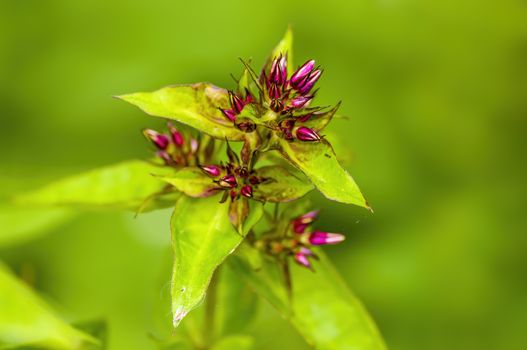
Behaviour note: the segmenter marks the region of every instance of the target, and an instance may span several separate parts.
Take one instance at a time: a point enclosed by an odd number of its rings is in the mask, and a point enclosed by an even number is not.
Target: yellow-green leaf
[[[369,208],[369,206],[351,175],[340,165],[332,148],[326,141],[316,142],[289,142],[280,138],[279,143],[279,151],[292,165],[296,167],[305,174],[323,195],[329,199],[344,203],[353,204],[367,208]]]
[[[213,182],[212,178],[205,174],[198,167],[187,167],[179,170],[175,173],[168,176],[159,176],[159,178],[173,186],[179,191],[191,197],[206,197],[215,193],[219,186]]]
[[[257,169],[258,176],[267,180],[264,183],[260,184],[254,194],[255,198],[261,200],[273,202],[288,202],[299,198],[305,195],[314,188],[312,184],[295,176],[285,169],[279,166],[268,166]]]
[[[266,299],[281,313],[283,317],[289,320],[309,344],[320,350],[385,350],[386,346],[374,323],[361,303],[344,283],[338,273],[321,251],[316,250],[320,260],[314,262],[315,273],[295,264],[291,264],[292,292],[292,298],[288,299],[284,284],[278,269],[278,265],[267,261],[257,270],[253,269],[247,260],[247,250],[253,250],[253,254],[260,254],[252,248],[244,246],[245,254],[233,256],[229,261],[231,266],[252,285],[254,291]]]
[[[172,306],[174,326],[178,325],[182,318],[202,301],[213,274],[217,267],[233,252],[243,239],[243,235],[258,221],[263,214],[263,205],[254,206],[245,222],[242,234],[238,233],[229,220],[229,205],[225,203],[219,203],[220,198],[216,196],[204,198],[194,198],[183,196],[177,201],[171,221],[172,241],[175,258],[173,271],[172,290]]]
[[[209,83],[198,83],[190,85],[177,85],[165,87],[153,92],[142,92],[123,95],[117,97],[138,107],[148,114],[153,116],[166,118],[175,120],[181,123],[188,125],[213,137],[235,141],[242,141],[245,137],[245,133],[235,128],[232,122],[225,118],[219,108],[229,108],[229,102],[227,90],[217,87]]]
[[[152,175],[173,173],[173,169],[144,161],[133,160],[113,165],[104,167],[56,181],[39,189],[17,196],[15,200],[17,204],[36,206],[71,206],[89,208],[96,208],[103,207],[136,209],[146,201],[151,196],[161,192],[168,185]],[[160,203],[163,207],[167,203]]]
[[[22,346],[34,346],[49,349],[73,350],[80,349],[84,344],[97,342],[95,339],[75,329],[57,317],[53,311],[28,287],[11,274],[6,267],[0,261],[0,348],[12,348]]]

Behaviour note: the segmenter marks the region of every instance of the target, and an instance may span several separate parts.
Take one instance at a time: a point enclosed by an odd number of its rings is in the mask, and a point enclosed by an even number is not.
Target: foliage
[[[236,323],[253,317],[255,310],[234,299],[242,295],[240,286],[250,285],[254,294],[265,298],[295,327],[308,343],[319,349],[386,349],[382,339],[364,308],[344,283],[318,246],[341,243],[345,235],[317,230],[312,227],[318,215],[302,197],[315,188],[330,200],[369,208],[353,177],[339,164],[331,144],[321,133],[340,107],[312,107],[316,92],[313,87],[323,73],[311,59],[295,70],[292,60],[292,33],[289,29],[267,61],[259,75],[243,60],[244,70],[235,90],[229,91],[207,83],[170,86],[150,93],[144,92],[118,96],[151,115],[169,119],[168,132],[143,131],[156,150],[156,158],[149,161],[130,161],[81,174],[15,197],[15,203],[24,208],[102,208],[130,209],[138,212],[174,206],[171,225],[174,260],[171,286],[172,320],[174,328],[182,323],[186,335],[162,343],[165,349],[207,348],[214,349],[252,349],[253,342]],[[89,338],[52,318],[56,328],[44,344],[51,348],[81,349]],[[11,337],[12,320],[0,325],[0,340],[10,346],[18,346],[21,342]],[[233,314],[215,315],[214,303],[219,295],[240,314]],[[18,296],[9,293],[1,301],[15,305]],[[218,268],[227,259],[229,273],[222,273]],[[182,124],[195,129],[199,134],[184,131]],[[225,147],[226,158],[218,152]],[[219,318],[221,326],[211,327]],[[231,143],[240,143],[239,148],[231,147]],[[205,306],[194,311],[204,300]]]

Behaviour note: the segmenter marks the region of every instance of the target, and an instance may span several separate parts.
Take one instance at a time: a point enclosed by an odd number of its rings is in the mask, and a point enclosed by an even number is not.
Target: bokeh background
[[[341,138],[337,148],[352,155],[348,167],[376,211],[373,215],[363,210],[329,202],[315,194],[314,199],[323,210],[320,227],[348,234],[344,244],[326,249],[342,274],[373,315],[391,350],[426,349],[525,349],[527,345],[527,118],[527,5],[525,1],[444,0],[234,1],[1,0],[0,5],[0,195],[4,197],[61,176],[128,159],[149,157],[151,151],[139,131],[144,127],[160,127],[163,123],[110,96],[122,93],[153,90],[169,84],[208,81],[227,88],[235,86],[228,74],[242,72],[237,57],[252,57],[258,67],[290,23],[294,27],[296,64],[313,57],[325,68],[318,99],[323,105],[343,100],[340,112],[350,118],[335,122],[332,133]],[[34,286],[66,319],[76,322],[104,318],[109,324],[109,350],[154,349],[150,334],[155,334],[159,301],[167,296],[169,276],[164,274],[169,258],[168,210],[133,218],[133,213],[110,212],[74,214],[74,221],[58,221],[36,240],[14,242],[0,250],[0,257]],[[248,330],[257,336],[258,349],[308,349],[296,332],[264,303],[257,319]]]

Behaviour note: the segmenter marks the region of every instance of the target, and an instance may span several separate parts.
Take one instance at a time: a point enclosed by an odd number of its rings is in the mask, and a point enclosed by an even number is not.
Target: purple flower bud
[[[206,166],[202,166],[201,168],[204,172],[210,176],[215,177],[219,176],[221,172],[221,170],[219,166],[213,165],[204,165]]]
[[[308,248],[304,247],[300,247],[299,252],[307,256],[315,256],[315,254]]]
[[[252,103],[254,101],[253,97],[250,92],[250,91],[246,89],[246,96],[244,100],[244,104],[246,105]]]
[[[169,152],[163,151],[165,150],[161,150],[157,152],[156,151],[156,155],[165,161],[166,164],[173,164],[174,162],[173,160],[168,153]]]
[[[294,222],[293,225],[293,231],[297,234],[303,234],[309,225],[310,224],[298,223]]]
[[[318,210],[313,210],[293,220],[293,231],[298,234],[300,234],[304,233],[306,229],[311,223],[315,221],[317,216],[319,212]]]
[[[290,83],[292,87],[296,89],[298,87],[299,83],[303,81],[309,74],[313,69],[315,64],[315,60],[309,60],[296,70],[294,74],[291,76]]]
[[[268,91],[269,97],[273,99],[277,99],[281,97],[281,90],[277,84],[271,83]]]
[[[236,120],[236,114],[233,110],[229,109],[220,109],[224,116],[228,119],[233,122]]]
[[[344,235],[336,233],[331,233],[319,231],[316,231],[310,234],[308,239],[310,244],[315,245],[337,244],[343,241],[344,241],[345,237]]]
[[[300,252],[296,252],[298,253],[295,253],[294,258],[295,262],[299,263],[298,264],[308,268],[311,268],[311,264],[307,256],[304,254]]]
[[[233,188],[237,186],[237,182],[235,176],[228,174],[219,180],[218,184],[223,187],[228,188]]]
[[[320,211],[321,210],[313,210],[297,218],[295,221],[302,223],[307,224],[311,223],[315,221]]]
[[[308,102],[310,102],[313,97],[314,96],[297,96],[291,100],[291,107],[296,108],[301,108],[305,106]]]
[[[143,132],[145,136],[146,137],[151,140],[158,149],[165,150],[168,146],[170,142],[169,138],[165,135],[159,133],[151,129],[145,129]]]
[[[252,198],[253,196],[253,190],[251,186],[249,185],[244,185],[241,190],[241,194],[246,197],[248,198]]]
[[[299,94],[306,95],[311,90],[320,77],[322,73],[320,70],[314,70],[305,81],[305,82],[298,90]]]
[[[232,109],[236,114],[238,114],[243,110],[244,106],[244,101],[239,97],[235,94],[233,92],[229,91],[230,101]]]
[[[232,200],[234,201],[237,197],[238,196],[238,192],[236,190],[232,189],[229,194],[231,199]]]
[[[270,72],[270,74],[269,78],[270,82],[280,85],[282,85],[286,82],[287,78],[287,60],[286,56],[281,56],[273,60]]]
[[[184,139],[182,134],[170,123],[168,125],[170,131],[171,137],[172,135],[172,140],[175,145],[179,147],[183,146],[184,142]]]
[[[319,135],[313,130],[307,127],[301,126],[296,131],[296,138],[302,141],[306,141],[310,142],[315,141],[320,141],[321,139]]]

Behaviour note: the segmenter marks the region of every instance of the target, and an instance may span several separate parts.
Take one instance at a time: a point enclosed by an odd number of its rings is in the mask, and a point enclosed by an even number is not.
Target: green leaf
[[[246,134],[234,127],[232,123],[224,117],[219,108],[229,108],[229,102],[227,90],[215,86],[209,83],[197,83],[190,85],[177,85],[165,87],[153,92],[142,92],[118,96],[116,97],[128,102],[138,107],[148,114],[158,117],[168,118],[190,126],[211,136],[222,139],[226,139],[234,141],[243,141]]]
[[[287,55],[287,67],[288,75],[290,76],[294,73],[293,54],[293,35],[292,28],[288,27],[283,37],[273,50],[267,64],[270,64],[270,62],[281,54],[283,55]]]
[[[246,220],[242,234],[238,233],[232,225],[229,219],[229,205],[225,203],[219,203],[218,195],[206,198],[193,198],[182,196],[176,204],[171,222],[172,240],[175,257],[172,285],[172,307],[174,318],[174,326],[178,325],[182,318],[202,301],[213,274],[217,267],[223,262],[225,258],[233,252],[243,239],[243,235],[258,221],[263,214],[262,206],[258,206],[259,209],[252,210]]]
[[[41,348],[70,350],[79,349],[88,343],[98,343],[95,339],[75,329],[57,317],[51,309],[29,288],[10,273],[5,265],[0,262],[0,348],[8,348],[22,346],[37,346]]]
[[[330,123],[336,112],[340,106],[341,102],[339,102],[331,109],[324,112],[319,112],[313,113],[312,117],[307,121],[301,124],[304,126],[311,128],[319,133]]]
[[[267,181],[259,185],[255,191],[254,195],[256,199],[273,202],[288,202],[299,198],[305,195],[315,187],[312,184],[299,178],[292,174],[287,170],[279,166],[268,166],[257,169],[258,176],[267,179]]]
[[[217,343],[213,345],[211,349],[214,350],[250,350],[254,348],[254,340],[251,336],[243,335],[233,335],[221,339]]]
[[[279,143],[279,151],[292,165],[296,167],[304,173],[324,196],[329,199],[344,203],[353,204],[364,207],[369,209],[369,206],[362,194],[359,188],[349,173],[340,165],[332,148],[326,141],[316,142],[289,142],[280,138]]]
[[[136,209],[152,196],[163,191],[167,185],[159,179],[155,178],[152,174],[168,174],[174,172],[172,168],[156,165],[145,161],[133,160],[93,170],[88,172],[57,181],[34,191],[15,197],[15,201],[19,204],[37,206],[71,206],[89,208],[98,208],[103,207]],[[165,206],[166,203],[158,202],[159,206]],[[151,207],[156,207],[156,203],[150,203]]]
[[[179,170],[174,174],[167,176],[159,176],[160,179],[172,185],[179,191],[191,197],[207,197],[214,194],[218,189],[218,185],[214,183],[211,177],[203,173],[203,171],[196,167],[187,167]]]
[[[29,208],[6,204],[0,206],[0,225],[2,232],[0,235],[0,248],[14,245],[28,241],[39,237],[68,220],[74,215],[71,211],[61,208]]]
[[[215,326],[215,331],[219,337],[243,332],[254,318],[256,314],[258,300],[255,294],[244,279],[243,279],[226,263],[219,271],[219,282],[217,286],[216,297],[215,318],[214,322]]]
[[[373,350],[384,350],[386,347],[380,334],[364,307],[344,283],[338,273],[322,252],[317,250],[320,260],[314,263],[315,273],[295,264],[291,266],[292,285],[293,289],[292,299],[288,300],[286,291],[278,272],[278,265],[267,262],[258,270],[254,270],[242,255],[233,256],[229,261],[232,267],[252,285],[254,291],[269,301],[284,317],[290,321],[309,344],[320,350],[344,350],[348,349]]]

